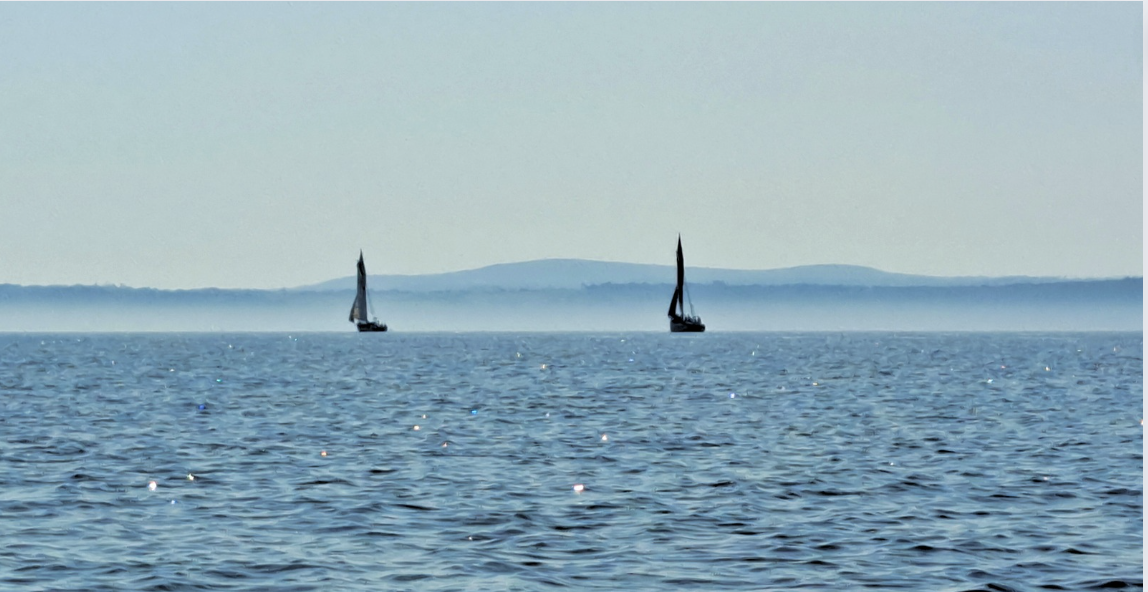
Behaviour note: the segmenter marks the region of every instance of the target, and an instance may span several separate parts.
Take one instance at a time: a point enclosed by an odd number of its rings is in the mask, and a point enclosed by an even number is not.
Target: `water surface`
[[[182,334],[0,335],[0,588],[27,590],[667,590],[1092,590],[1142,587],[1142,334],[389,334]]]

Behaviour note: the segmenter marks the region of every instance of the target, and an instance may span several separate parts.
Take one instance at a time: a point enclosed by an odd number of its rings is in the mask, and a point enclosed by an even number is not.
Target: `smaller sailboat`
[[[387,332],[387,325],[378,321],[377,317],[371,316],[369,321],[368,312],[374,310],[370,305],[366,284],[367,278],[362,251],[357,266],[357,284],[356,297],[350,312],[349,321],[354,323],[359,332]]]
[[[705,326],[700,319],[694,312],[691,300],[684,279],[684,260],[680,236],[679,234],[676,259],[677,265],[677,281],[668,312],[670,320],[670,329],[671,333],[690,332],[705,332]],[[685,302],[689,303],[690,314],[685,313]]]

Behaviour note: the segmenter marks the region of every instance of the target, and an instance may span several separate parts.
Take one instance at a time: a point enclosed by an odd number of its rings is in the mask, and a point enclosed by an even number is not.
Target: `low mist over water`
[[[1141,278],[995,286],[911,287],[819,286],[735,286],[708,284],[689,286],[691,300],[711,331],[1053,331],[1140,330],[1143,325],[1143,286]],[[215,290],[170,291],[93,287],[30,287],[0,286],[0,331],[352,331],[347,319],[354,292]],[[605,284],[573,289],[527,290],[482,289],[440,292],[373,291],[374,312],[395,331],[667,331],[666,311],[674,287],[648,284]]]
[[[0,518],[6,541],[0,552],[0,588],[27,590],[512,590],[586,589],[1031,591],[1139,588],[1142,580],[1142,333],[946,334],[883,333],[807,334],[754,333],[683,335],[611,332],[574,334],[0,334],[0,481]]]

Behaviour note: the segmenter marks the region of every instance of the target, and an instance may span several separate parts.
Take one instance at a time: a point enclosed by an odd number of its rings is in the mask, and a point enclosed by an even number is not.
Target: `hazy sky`
[[[823,263],[859,264],[897,272],[939,275],[1045,275],[1085,277],[1143,274],[1143,16],[1141,3],[1023,3],[414,3],[0,3],[0,283],[37,284],[117,283],[164,288],[296,286],[352,274],[361,247],[371,274],[440,272],[549,257],[671,264],[679,231],[691,266],[761,269]]]

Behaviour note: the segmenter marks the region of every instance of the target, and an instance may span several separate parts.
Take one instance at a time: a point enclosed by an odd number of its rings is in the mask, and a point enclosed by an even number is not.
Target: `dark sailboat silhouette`
[[[677,249],[677,284],[667,313],[670,319],[670,329],[672,333],[685,332],[705,332],[705,326],[699,317],[694,314],[692,303],[685,285],[684,276],[684,260],[680,236],[679,234]],[[684,304],[687,300],[689,302],[690,314],[686,315]]]
[[[385,323],[380,324],[377,318],[373,317],[368,321],[368,309],[374,309],[370,305],[366,285],[367,279],[362,251],[357,266],[357,286],[356,297],[349,316],[349,321],[354,323],[359,332],[386,332],[388,327]]]

